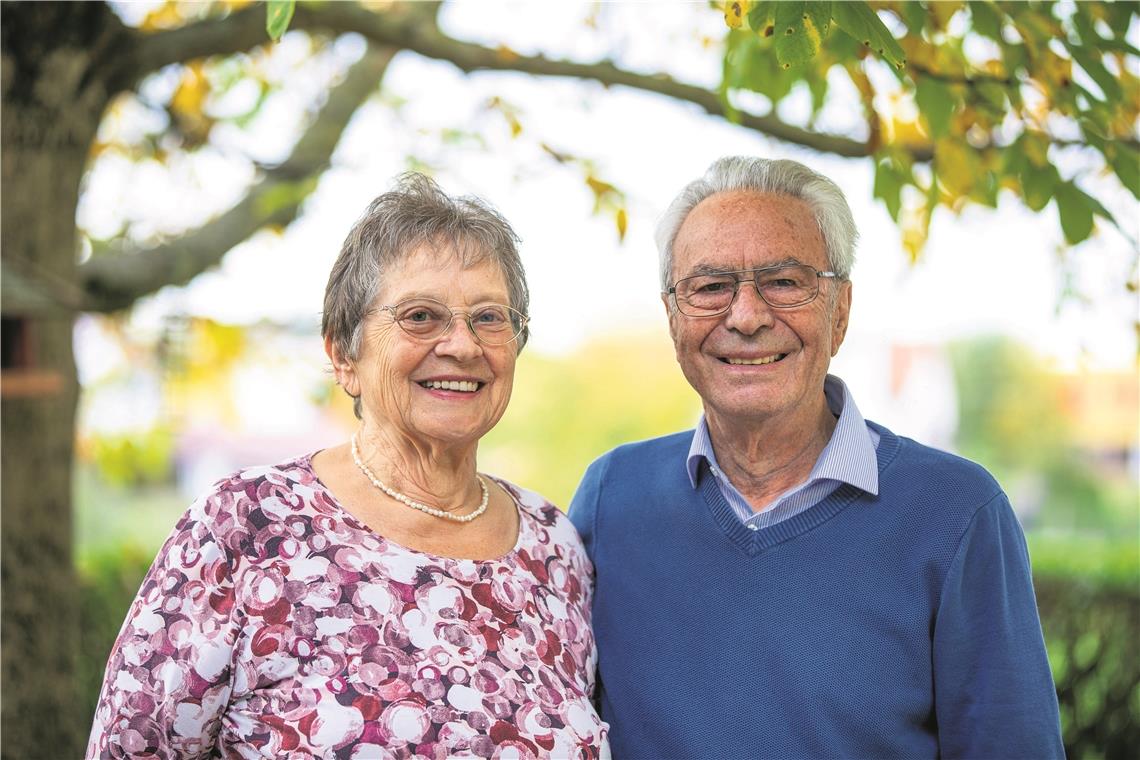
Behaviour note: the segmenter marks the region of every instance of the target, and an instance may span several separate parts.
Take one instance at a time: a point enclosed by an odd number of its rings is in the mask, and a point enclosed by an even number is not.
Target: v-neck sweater
[[[742,524],[710,477],[693,490],[684,467],[693,431],[619,447],[597,460],[586,472],[569,512],[597,569],[593,619],[599,651],[599,702],[615,757],[680,758],[729,757],[1063,757],[1056,697],[1042,638],[1023,535],[1003,490],[979,465],[900,437],[877,425],[879,494],[875,496],[846,483],[811,509],[757,532]]]

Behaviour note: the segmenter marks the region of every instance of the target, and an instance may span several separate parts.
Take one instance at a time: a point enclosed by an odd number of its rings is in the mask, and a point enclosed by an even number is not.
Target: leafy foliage
[[[294,13],[295,5],[295,0],[267,0],[266,7],[266,31],[270,38],[275,41],[279,40],[286,31]]]
[[[773,111],[803,87],[812,95],[807,127],[819,117],[837,80],[843,77],[863,98],[865,147],[876,165],[874,194],[903,229],[903,244],[917,257],[926,239],[935,206],[961,211],[969,203],[996,206],[1001,189],[1013,194],[1036,212],[1054,202],[1065,239],[1072,246],[1091,237],[1098,218],[1117,225],[1111,212],[1087,189],[1096,175],[1110,173],[1134,196],[1140,199],[1140,153],[1135,126],[1140,112],[1140,52],[1128,36],[1140,12],[1138,4],[1115,2],[977,2],[755,2],[737,21],[735,1],[724,4],[729,30],[725,42],[723,97],[747,90],[768,97]]]

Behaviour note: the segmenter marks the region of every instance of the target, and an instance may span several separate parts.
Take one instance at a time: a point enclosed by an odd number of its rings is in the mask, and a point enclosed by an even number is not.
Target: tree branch
[[[290,28],[325,33],[357,32],[375,44],[410,50],[426,57],[450,62],[463,71],[491,70],[592,80],[606,86],[620,86],[657,94],[697,106],[706,112],[782,141],[843,157],[860,158],[872,156],[877,148],[873,141],[860,141],[845,136],[809,130],[786,123],[772,114],[759,115],[727,108],[718,95],[711,90],[680,82],[664,74],[641,74],[623,69],[608,61],[584,63],[518,54],[504,49],[494,49],[448,37],[440,31],[435,21],[438,3],[395,4],[381,12],[372,12],[352,2],[334,2],[317,5],[299,4]],[[139,35],[139,59],[149,69],[206,55],[235,53],[266,43],[263,8],[255,6],[222,19],[203,22],[167,32]],[[934,145],[917,145],[904,148],[914,162],[930,162],[934,156]],[[964,83],[1002,82],[983,75],[974,75]],[[983,150],[999,146],[989,145],[977,148]],[[1055,142],[1064,148],[1064,140]]]
[[[812,131],[785,123],[773,115],[758,115],[740,111],[730,113],[715,92],[676,80],[664,74],[641,74],[625,70],[608,61],[584,63],[517,54],[503,49],[494,49],[448,37],[439,30],[434,20],[435,4],[396,5],[382,12],[373,12],[353,3],[337,2],[314,6],[298,4],[290,29],[338,33],[357,32],[375,44],[410,50],[429,58],[448,61],[467,73],[480,70],[513,71],[535,75],[576,78],[596,81],[605,86],[623,86],[690,103],[712,115],[719,116],[776,139],[844,157],[866,157],[872,153],[866,143],[843,136]],[[213,54],[231,54],[266,43],[264,10],[258,5],[218,20],[207,21],[156,34],[139,34],[137,59],[144,71],[170,64]],[[931,158],[930,150],[913,149],[914,160],[925,161]]]
[[[349,70],[343,82],[333,88],[326,103],[285,162],[269,171],[236,206],[201,227],[165,244],[94,257],[80,266],[79,275],[86,298],[83,306],[86,310],[107,312],[129,307],[135,300],[168,285],[183,284],[219,261],[225,253],[264,226],[289,224],[296,216],[303,201],[315,186],[352,115],[375,90],[396,50],[370,47],[364,57]]]

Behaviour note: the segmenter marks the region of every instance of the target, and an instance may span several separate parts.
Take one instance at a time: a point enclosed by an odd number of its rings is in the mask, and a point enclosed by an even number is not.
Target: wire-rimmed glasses
[[[495,346],[509,343],[517,338],[524,330],[530,318],[511,307],[501,304],[490,304],[479,306],[470,311],[457,311],[438,301],[427,298],[413,298],[392,305],[378,306],[377,311],[388,311],[403,331],[414,338],[427,341],[437,339],[448,331],[456,315],[460,315],[474,337],[482,344]]]
[[[837,278],[838,274],[831,271],[820,271],[806,264],[786,264],[755,269],[699,274],[677,280],[666,292],[673,296],[680,312],[688,316],[699,317],[717,316],[728,311],[734,302],[741,283],[752,282],[760,298],[772,308],[787,309],[806,305],[818,296],[820,278]]]

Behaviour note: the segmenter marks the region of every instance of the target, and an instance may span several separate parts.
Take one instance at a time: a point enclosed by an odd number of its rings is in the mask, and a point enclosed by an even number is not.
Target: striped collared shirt
[[[879,441],[879,434],[867,425],[844,383],[837,377],[828,375],[825,381],[824,392],[830,411],[839,418],[833,434],[814,465],[806,481],[784,492],[760,512],[755,512],[745,498],[728,479],[718,465],[710,437],[707,422],[703,414],[697,426],[686,462],[690,482],[695,490],[703,473],[702,462],[707,463],[707,471],[712,474],[723,496],[745,525],[754,530],[766,528],[803,512],[819,503],[846,482],[871,494],[878,494],[878,469],[876,451]]]

